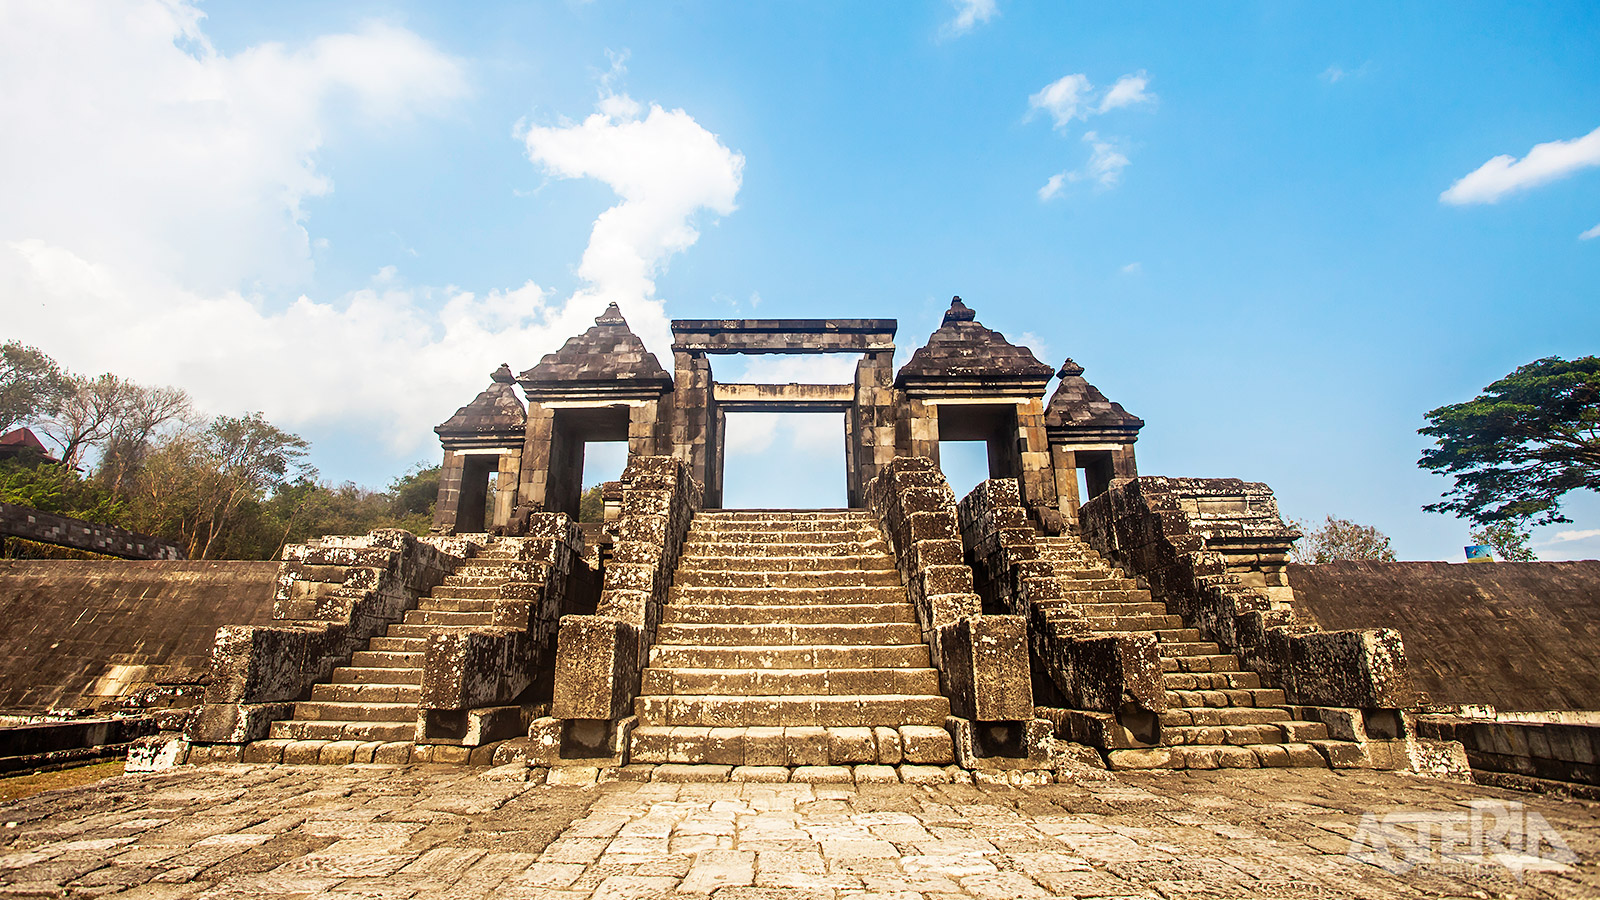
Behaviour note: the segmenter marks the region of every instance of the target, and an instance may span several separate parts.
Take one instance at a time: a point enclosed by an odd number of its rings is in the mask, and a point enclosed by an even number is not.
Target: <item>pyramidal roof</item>
[[[495,440],[500,438],[521,440],[526,426],[526,411],[513,386],[515,380],[508,365],[503,363],[491,376],[491,385],[479,394],[471,403],[458,409],[454,415],[434,429],[442,438]]]
[[[1108,400],[1097,388],[1082,377],[1083,367],[1068,358],[1057,373],[1060,381],[1046,408],[1045,423],[1048,430],[1073,436],[1115,438],[1121,440],[1135,439],[1145,421],[1127,412],[1119,403]]]
[[[568,339],[560,350],[544,356],[539,363],[516,377],[532,400],[540,396],[600,393],[646,393],[659,394],[672,389],[673,383],[671,376],[628,326],[617,305],[612,302],[591,328],[580,335]]]
[[[956,296],[944,316],[940,327],[897,373],[895,385],[902,388],[920,383],[925,386],[941,383],[951,387],[971,388],[978,386],[1012,388],[1027,386],[1041,393],[1052,372],[1051,367],[1039,361],[1029,348],[1013,345],[1003,335],[984,326],[975,319],[975,313]]]

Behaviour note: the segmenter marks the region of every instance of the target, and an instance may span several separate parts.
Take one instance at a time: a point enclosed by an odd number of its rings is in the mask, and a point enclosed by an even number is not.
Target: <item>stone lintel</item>
[[[801,353],[862,352],[892,350],[897,321],[892,319],[745,319],[741,320],[673,320],[671,326],[674,336],[673,352],[710,353]]]
[[[855,401],[855,386],[846,384],[719,384],[713,387],[714,398],[720,408],[728,412],[792,412],[815,411],[848,411]]]

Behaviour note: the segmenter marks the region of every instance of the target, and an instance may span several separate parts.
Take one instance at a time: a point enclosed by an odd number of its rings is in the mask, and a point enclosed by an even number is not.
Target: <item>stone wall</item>
[[[1399,632],[1361,621],[1362,630],[1321,631],[1315,624],[1295,619],[1293,593],[1287,586],[1256,582],[1248,568],[1272,570],[1286,548],[1270,549],[1296,533],[1277,520],[1275,505],[1269,518],[1254,497],[1271,496],[1265,485],[1230,479],[1146,477],[1118,482],[1079,510],[1084,540],[1131,575],[1145,577],[1155,598],[1166,603],[1190,626],[1238,657],[1246,668],[1281,686],[1292,704],[1318,707],[1392,709],[1412,707],[1417,701]],[[1207,537],[1224,536],[1224,546],[1211,548]]]
[[[1413,680],[1438,705],[1492,705],[1503,710],[1597,710],[1600,702],[1600,560],[1569,562],[1451,564],[1440,562],[1339,562],[1316,566],[1292,565],[1288,573],[1302,615],[1327,629],[1381,626],[1405,633]]]
[[[1418,734],[1424,737],[1462,743],[1475,777],[1479,782],[1517,787],[1529,787],[1522,779],[1559,782],[1593,787],[1600,786],[1600,725],[1481,720],[1447,716],[1421,716],[1416,723]],[[1600,798],[1600,791],[1589,790],[1583,793],[1591,799]]]
[[[953,492],[931,459],[899,456],[867,487],[867,499],[887,537],[918,618],[954,716],[981,722],[1028,722],[1033,718],[1033,699],[1028,661],[1026,619],[1018,615],[985,614],[973,582],[973,572],[964,560]]]
[[[24,506],[0,503],[0,534],[127,559],[180,560],[185,558],[183,551],[170,542],[116,527],[43,512]]]
[[[702,490],[686,462],[665,455],[631,458],[621,480],[621,504],[613,530],[612,558],[604,571],[601,594],[595,615],[565,615],[560,622],[551,720],[559,720],[564,753],[597,756],[623,739],[616,730],[620,722],[631,717],[648,651],[661,618],[681,550],[695,511],[701,506]]]
[[[1070,603],[1077,580],[1057,571],[1037,550],[1037,532],[1029,520],[1016,479],[991,479],[976,486],[958,506],[964,548],[984,604],[1027,619],[1032,665],[1051,681],[1069,709],[1115,715],[1131,706],[1148,713],[1159,713],[1166,708],[1165,687],[1155,640],[1150,635],[1127,633],[1094,634]]]
[[[259,625],[231,625],[216,629],[211,659],[211,677],[198,718],[187,728],[186,737],[199,743],[242,744],[265,738],[272,721],[290,716],[295,701],[307,697],[313,684],[327,679],[335,667],[345,664],[369,639],[400,619],[453,570],[460,556],[424,542],[404,530],[381,529],[359,537],[328,537],[286,547],[276,578],[272,622]],[[438,544],[460,550],[458,539],[439,539]]]
[[[271,619],[277,563],[246,561],[146,561],[0,560],[0,712],[39,713],[58,708],[180,703],[196,694],[209,674],[210,654],[217,627],[232,624],[261,624]]]

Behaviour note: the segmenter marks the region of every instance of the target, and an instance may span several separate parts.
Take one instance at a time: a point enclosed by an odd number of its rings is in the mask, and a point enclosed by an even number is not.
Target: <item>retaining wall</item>
[[[216,629],[221,625],[262,623],[270,620],[278,562],[234,561],[0,560],[0,712],[39,713],[62,707],[117,707],[141,691],[191,692],[208,673]]]

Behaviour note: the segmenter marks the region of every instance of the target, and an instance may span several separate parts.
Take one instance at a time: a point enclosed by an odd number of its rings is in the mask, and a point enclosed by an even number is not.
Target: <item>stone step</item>
[[[749,605],[668,603],[663,612],[663,624],[829,624],[916,623],[915,611],[904,600],[890,604],[794,605]]]
[[[1086,618],[1091,629],[1099,631],[1155,631],[1160,629],[1181,628],[1183,624],[1181,617],[1177,615],[1141,615],[1119,616],[1098,616],[1086,613]]]
[[[797,555],[776,556],[727,554],[714,556],[708,555],[682,559],[679,564],[679,571],[714,572],[783,572],[806,573],[844,571],[876,572],[881,571],[895,571],[894,560],[885,553],[863,555],[814,557]]]
[[[906,595],[903,586],[897,585],[801,587],[774,587],[764,586],[742,587],[674,586],[669,593],[669,609],[672,604],[753,606],[767,604],[780,606],[906,603]]]
[[[405,614],[402,627],[409,626],[422,626],[431,628],[439,626],[454,627],[480,627],[492,624],[493,612],[487,610],[455,611],[412,609]]]
[[[886,646],[916,644],[921,642],[920,628],[914,624],[895,623],[891,624],[771,624],[759,625],[663,624],[657,630],[657,645],[719,646],[789,646],[856,645]]]
[[[421,685],[421,668],[408,668],[349,666],[344,666],[333,669],[330,684],[338,685]]]
[[[649,666],[666,669],[840,669],[861,667],[870,668],[923,668],[931,665],[927,646],[918,641],[914,644],[895,646],[828,645],[816,646],[726,646],[714,647],[690,645],[667,646],[657,643],[649,652]]]
[[[386,634],[391,637],[397,637],[428,638],[439,631],[450,630],[458,630],[477,627],[484,627],[485,624],[459,625],[422,624],[414,622],[390,625]]]
[[[370,703],[302,701],[295,705],[295,718],[299,720],[322,721],[397,722],[416,722],[419,706],[415,703],[391,702],[374,702]]]
[[[753,545],[764,544],[800,547],[815,545],[831,545],[843,542],[865,542],[882,538],[876,526],[865,526],[856,528],[798,531],[757,528],[743,529],[710,529],[692,528],[685,543],[727,543],[733,545]]]
[[[1090,573],[1085,577],[1055,576],[1062,586],[1069,590],[1083,592],[1094,592],[1100,594],[1110,594],[1140,592],[1137,583],[1130,579],[1112,577],[1102,573]]]
[[[641,693],[647,695],[680,695],[852,696],[869,694],[932,695],[940,693],[938,671],[930,667],[880,668],[665,668],[651,667],[642,672]]]
[[[427,642],[426,637],[390,636],[372,638],[369,642],[369,651],[380,652],[401,653],[418,652],[425,649]]]
[[[1171,707],[1160,715],[1163,727],[1184,727],[1194,725],[1229,725],[1270,724],[1294,721],[1288,711],[1280,708],[1243,707]]]
[[[1199,642],[1201,637],[1199,630],[1192,628],[1184,628],[1180,629],[1167,629],[1157,630],[1155,634],[1158,641],[1166,644]]]
[[[376,703],[418,704],[420,697],[420,684],[372,683],[343,683],[336,682],[313,685],[310,700],[314,702],[367,704]]]
[[[1281,706],[1286,702],[1283,691],[1278,689],[1244,688],[1240,689],[1204,690],[1195,691],[1167,689],[1166,696],[1169,707],[1176,708],[1264,707]]]
[[[269,738],[281,740],[322,740],[413,741],[416,737],[416,722],[396,722],[283,720],[275,722],[270,727]]]
[[[743,543],[717,539],[698,540],[691,536],[684,543],[681,558],[688,564],[705,557],[732,556],[778,558],[795,558],[844,557],[889,553],[888,543],[879,538],[833,542]]]
[[[1326,726],[1319,722],[1288,721],[1271,723],[1224,725],[1167,726],[1162,728],[1161,741],[1163,745],[1228,745],[1241,746],[1253,744],[1306,742],[1327,739]]]
[[[897,765],[903,763],[931,766],[951,765],[954,761],[953,743],[949,733],[940,727],[925,726],[887,727],[745,727],[639,726],[631,732],[630,764],[692,764],[778,766],[869,765]]]
[[[848,697],[826,696],[755,696],[700,695],[696,696],[640,696],[634,703],[640,726],[835,726],[898,726],[913,725],[942,726],[950,711],[949,701],[940,695],[869,695]]]
[[[425,655],[422,651],[367,650],[353,652],[350,665],[357,667],[394,668],[414,668],[420,670]],[[374,638],[372,643],[377,643],[379,639]]]
[[[1261,686],[1258,674],[1251,672],[1209,672],[1187,673],[1174,670],[1167,670],[1164,675],[1165,688],[1170,691],[1220,690],[1227,689],[1257,688]],[[1169,661],[1176,665],[1176,660],[1162,658],[1163,669]]]
[[[417,609],[428,611],[492,611],[497,599],[463,599],[430,597],[419,600]]]
[[[1192,656],[1215,655],[1220,653],[1220,646],[1214,642],[1194,641],[1168,641],[1161,637],[1162,632],[1158,632],[1158,652],[1163,656],[1175,658]]]
[[[494,599],[500,596],[503,585],[487,586],[473,586],[441,584],[432,590],[431,596],[436,599]]]
[[[1166,607],[1161,603],[1132,601],[1126,602],[1079,602],[1075,600],[1049,601],[1037,604],[1047,609],[1053,604],[1067,605],[1076,612],[1091,619],[1108,617],[1119,618],[1147,615],[1166,615]]]
[[[500,572],[490,569],[479,569],[470,574],[454,574],[446,577],[442,583],[445,587],[488,587],[497,588],[507,583],[517,580],[515,572]]]
[[[1196,769],[1306,767],[1326,768],[1329,763],[1321,750],[1309,743],[1273,743],[1242,746],[1221,745],[1200,745],[1112,750],[1106,754],[1108,767],[1115,771],[1151,769]]]
[[[1171,659],[1177,668],[1172,671],[1183,672],[1238,672],[1243,670],[1237,655],[1220,653],[1208,654],[1169,655],[1162,652],[1163,660]],[[1158,652],[1165,650],[1165,646],[1158,646]]]
[[[698,525],[719,525],[727,523],[776,523],[802,527],[815,524],[847,522],[876,526],[876,519],[868,510],[840,510],[702,510],[695,515],[694,523]]]
[[[892,569],[865,571],[846,570],[791,572],[745,572],[686,570],[680,568],[675,577],[674,586],[741,587],[760,586],[773,587],[868,586],[901,586],[899,574]]]

